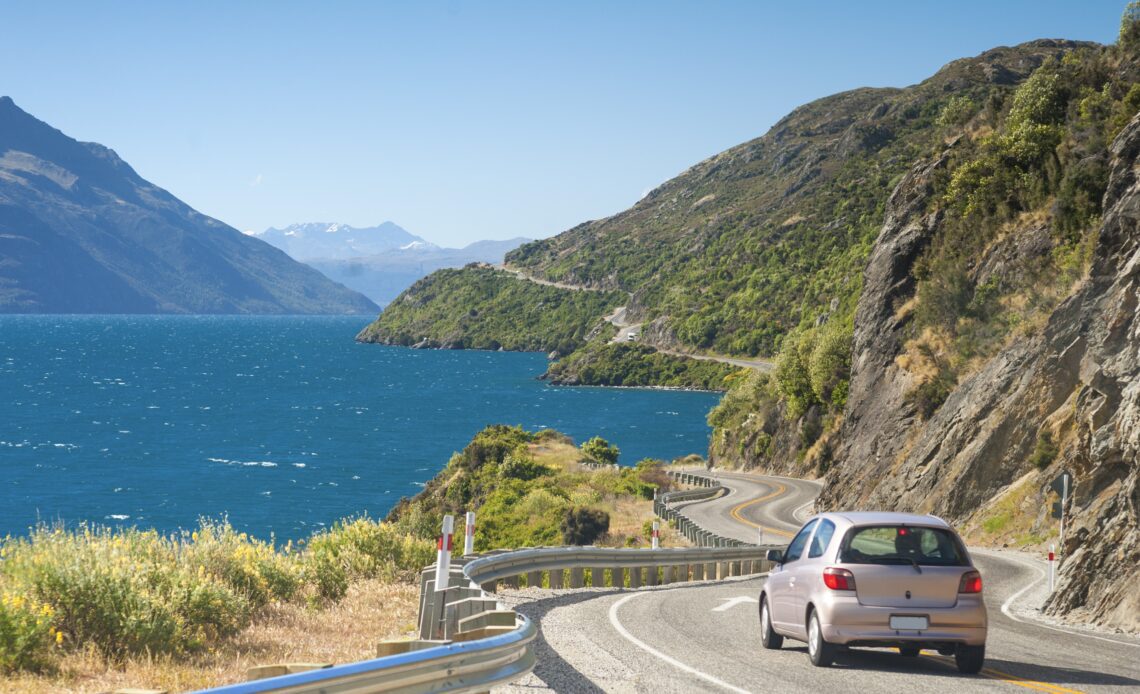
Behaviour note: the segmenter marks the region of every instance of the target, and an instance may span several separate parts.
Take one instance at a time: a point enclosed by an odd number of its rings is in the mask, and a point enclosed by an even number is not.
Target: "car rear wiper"
[[[917,573],[921,574],[922,570],[920,565],[915,559],[903,556],[888,556],[884,557],[876,557],[875,560],[878,563],[907,563],[911,564]]]

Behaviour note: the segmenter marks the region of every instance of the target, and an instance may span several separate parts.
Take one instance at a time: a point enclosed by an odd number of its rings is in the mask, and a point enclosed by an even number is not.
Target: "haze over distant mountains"
[[[283,250],[295,259],[316,268],[335,281],[364,294],[380,305],[385,305],[420,278],[438,269],[464,266],[472,262],[501,263],[506,253],[531,240],[522,237],[500,241],[490,240],[474,242],[463,248],[443,248],[409,232],[390,220],[377,226],[360,228],[338,223],[302,223],[290,225],[282,229],[272,228],[252,235]]]
[[[111,150],[99,144],[78,142],[20,109],[9,97],[0,97],[0,313],[370,314],[379,308],[365,297],[338,284],[273,247],[198,212],[140,176]]]

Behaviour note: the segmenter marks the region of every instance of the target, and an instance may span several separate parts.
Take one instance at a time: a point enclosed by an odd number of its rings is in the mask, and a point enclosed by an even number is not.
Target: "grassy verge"
[[[204,520],[196,530],[165,537],[152,530],[131,529],[39,527],[23,538],[5,538],[0,550],[0,665],[4,672],[68,673],[65,663],[79,655],[117,666],[134,661],[183,658],[188,662],[231,644],[255,622],[275,610],[291,608],[320,612],[343,600],[354,583],[370,579],[389,584],[410,580],[434,555],[432,542],[409,537],[390,525],[365,518],[345,519],[301,545],[278,547],[234,530],[228,523]]]

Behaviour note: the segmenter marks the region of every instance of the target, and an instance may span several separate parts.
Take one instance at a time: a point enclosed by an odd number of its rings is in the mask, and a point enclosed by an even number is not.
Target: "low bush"
[[[609,529],[610,519],[609,514],[601,510],[586,508],[571,508],[566,511],[561,524],[562,539],[564,544],[581,546],[594,544],[598,538],[605,534]]]
[[[0,598],[0,672],[9,673],[19,670],[41,671],[51,668],[52,649],[62,642],[62,634],[51,625],[54,612],[50,606],[17,594],[4,593]]]

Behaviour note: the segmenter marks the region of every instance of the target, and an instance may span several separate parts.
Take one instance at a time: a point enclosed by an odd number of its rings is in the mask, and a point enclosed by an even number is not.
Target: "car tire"
[[[902,646],[898,648],[900,656],[911,658],[916,657],[921,653],[921,648],[914,646]]]
[[[784,637],[774,631],[771,623],[769,607],[766,595],[762,595],[760,600],[759,613],[760,620],[761,640],[763,648],[773,650],[782,648]]]
[[[982,669],[985,656],[985,645],[975,646],[959,645],[955,652],[955,659],[958,670],[964,674],[976,674]]]
[[[838,647],[827,642],[823,637],[822,630],[817,613],[812,609],[808,619],[808,652],[811,663],[818,667],[828,667],[833,663]]]

